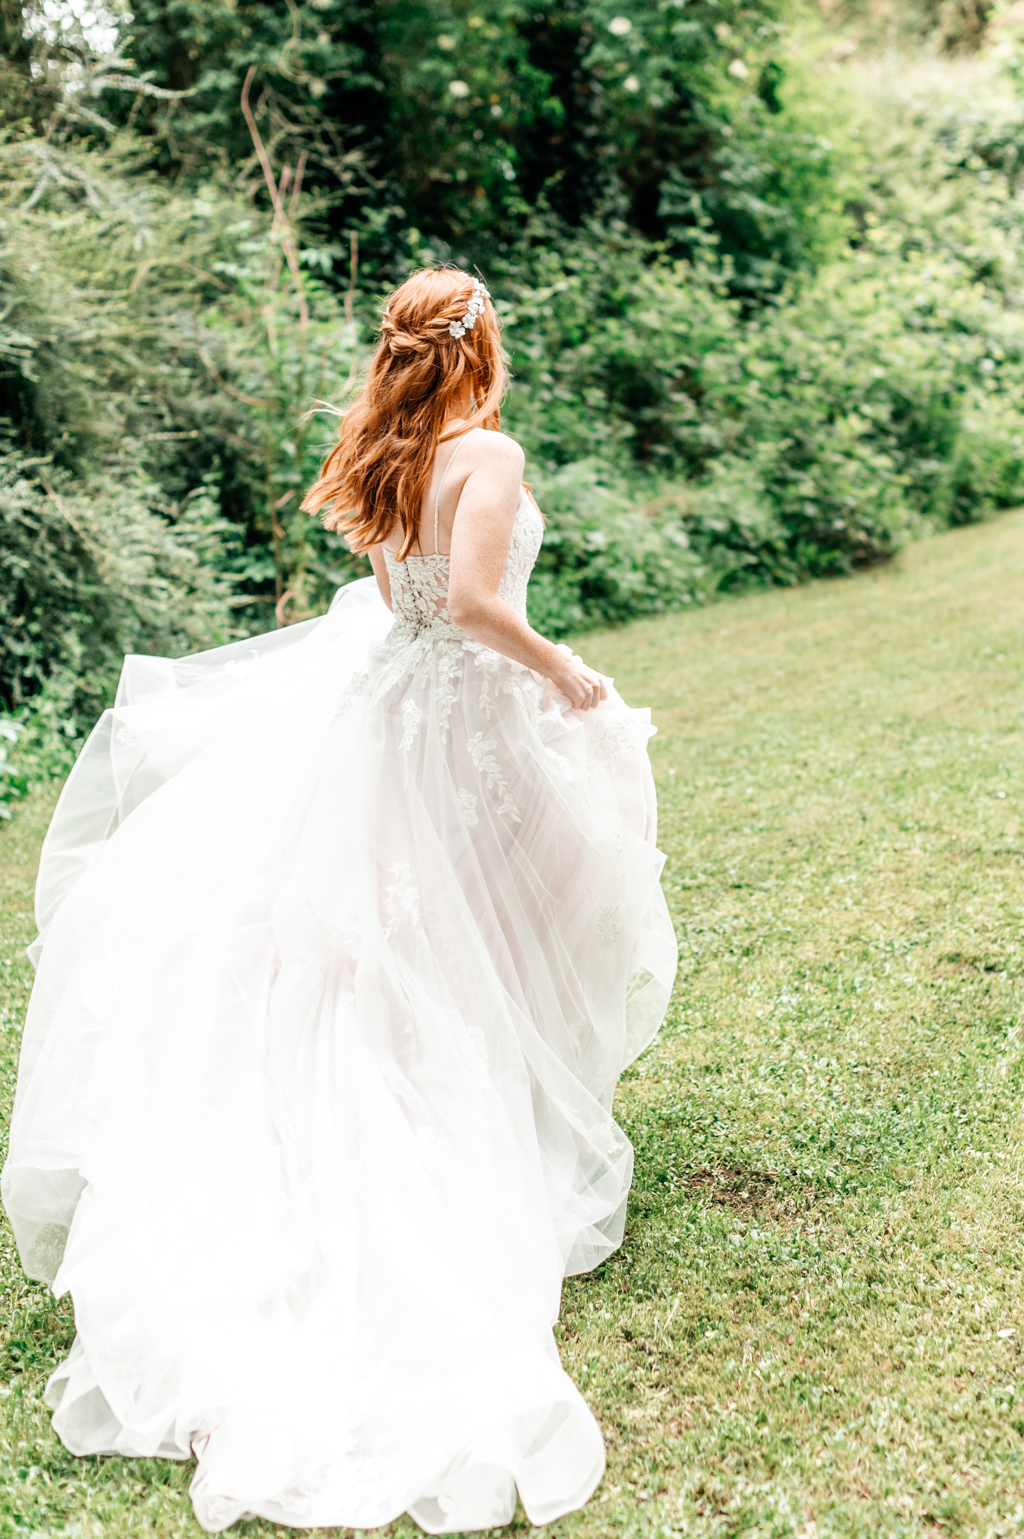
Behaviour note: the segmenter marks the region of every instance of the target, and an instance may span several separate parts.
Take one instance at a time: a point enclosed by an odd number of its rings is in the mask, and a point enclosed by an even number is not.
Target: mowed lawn
[[[635,704],[652,704],[667,888],[681,943],[680,986],[660,1041],[625,1078],[617,1107],[638,1154],[626,1245],[603,1269],[567,1284],[559,1336],[566,1363],[601,1418],[609,1445],[609,1475],[588,1509],[549,1527],[553,1539],[701,1535],[1016,1535],[1024,1532],[1024,1300],[1021,1295],[1024,1152],[1020,1114],[1024,881],[1024,514],[916,545],[890,567],[839,582],[757,595],[583,639],[579,647]],[[22,1279],[5,1230],[0,1318],[0,1534],[197,1535],[185,1492],[190,1469],[170,1464],[71,1459],[53,1437],[41,1396],[46,1377],[71,1342],[70,1310]],[[34,804],[0,834],[2,1021],[9,1100],[27,991],[32,869],[47,809]],[[276,1532],[255,1522],[238,1526],[247,1535]]]

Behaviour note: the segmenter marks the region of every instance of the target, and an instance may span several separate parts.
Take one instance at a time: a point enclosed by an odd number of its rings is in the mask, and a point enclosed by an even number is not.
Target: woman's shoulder
[[[494,429],[472,428],[465,435],[465,453],[477,464],[500,465],[512,468],[518,466],[520,473],[525,463],[525,453],[516,440],[503,432]]]

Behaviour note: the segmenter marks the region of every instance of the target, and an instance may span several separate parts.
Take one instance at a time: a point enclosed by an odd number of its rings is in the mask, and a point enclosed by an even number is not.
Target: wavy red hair
[[[420,511],[439,442],[457,438],[475,427],[500,430],[500,405],[507,387],[507,363],[501,345],[498,319],[488,298],[473,328],[457,339],[449,333],[449,323],[463,319],[473,293],[473,277],[458,269],[443,265],[415,272],[390,297],[382,319],[381,340],[370,363],[365,386],[343,418],[337,442],[325,458],[319,478],[304,498],[303,509],[320,514],[326,527],[346,534],[351,549],[358,551],[382,543],[398,524],[403,534],[398,558],[404,558],[418,541]],[[444,434],[445,421],[464,412],[468,396],[473,401],[466,426]]]

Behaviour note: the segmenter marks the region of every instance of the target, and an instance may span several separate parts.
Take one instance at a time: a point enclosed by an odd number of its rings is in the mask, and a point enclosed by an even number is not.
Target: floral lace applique
[[[480,646],[455,628],[456,644],[451,644],[451,638],[445,636],[439,646],[437,636],[419,634],[410,641],[402,639],[395,627],[383,645],[390,656],[375,682],[372,699],[376,703],[415,674],[422,665],[433,675],[436,691],[434,699],[436,707],[435,720],[442,743],[446,740],[458,691],[463,652],[480,650]]]
[[[495,693],[505,693],[524,705],[540,695],[540,686],[531,675],[498,667],[499,658],[456,626],[446,605],[451,558],[441,553],[398,561],[385,550],[395,622],[383,644],[374,678],[372,698],[375,704],[422,669],[430,674],[434,689],[431,712],[443,744],[447,737],[463,677],[466,653],[474,654],[484,669],[479,698],[480,711],[489,722],[496,712]],[[525,617],[527,583],[542,540],[543,522],[524,492],[516,516],[499,591],[501,597]],[[400,751],[405,765],[422,717],[407,706],[403,709]],[[519,812],[496,763],[487,784],[500,792],[500,811],[519,821]],[[337,710],[340,715],[369,682],[364,674],[353,679]]]
[[[464,822],[469,827],[477,826],[479,820],[477,812],[477,797],[468,790],[461,788],[458,793],[460,808]]]
[[[115,741],[119,746],[134,748],[140,746],[140,740],[136,734],[126,726],[122,725],[118,729],[115,735]]]
[[[413,674],[421,664],[428,667],[436,679],[437,724],[443,742],[446,738],[457,693],[457,676],[461,668],[460,655],[467,650],[479,650],[479,646],[455,625],[446,606],[449,557],[441,555],[396,561],[386,553],[395,623],[384,644],[387,660],[376,682],[373,699],[378,701]],[[409,723],[405,721],[404,744],[408,736]]]
[[[497,692],[515,700],[520,706],[535,713],[544,692],[544,687],[531,672],[507,669],[497,678],[496,685]]]
[[[370,674],[363,672],[355,672],[351,677],[341,696],[333,718],[335,722],[349,710],[354,702],[366,689],[369,683]]]
[[[451,719],[452,712],[458,693],[457,679],[461,668],[461,653],[445,647],[436,659],[435,670],[437,685],[437,723],[442,743],[446,741]],[[468,650],[478,645],[465,638],[465,649]]]
[[[622,926],[616,918],[619,906],[603,905],[597,908],[596,929],[598,938],[606,945],[613,945],[618,939],[622,932]]]
[[[517,807],[509,791],[507,782],[502,773],[501,766],[493,755],[493,751],[497,745],[494,738],[485,738],[481,731],[468,740],[467,747],[475,767],[485,780],[489,790],[498,790],[500,797],[498,814],[508,814],[515,823],[521,821]]]
[[[496,696],[504,695],[522,705],[539,700],[542,689],[531,671],[508,665],[508,660],[490,649],[481,648],[476,662],[483,675],[480,684],[478,703],[481,712],[489,722],[497,710]]]
[[[594,739],[594,755],[598,762],[614,772],[623,758],[635,755],[636,745],[627,725],[621,721],[599,722],[596,727]]]
[[[461,636],[447,609],[447,599],[450,558],[439,553],[425,558],[413,556],[399,562],[385,549],[385,557],[396,625],[411,635],[427,630],[452,630]]]
[[[521,497],[510,540],[508,552],[498,592],[501,598],[525,618],[528,582],[543,540],[543,520],[525,491]]]
[[[404,702],[402,710],[403,736],[400,741],[399,749],[403,762],[403,768],[407,768],[408,756],[419,730],[419,726],[424,713],[413,699],[409,698]]]
[[[420,922],[420,895],[418,887],[412,881],[409,862],[398,862],[388,867],[388,872],[395,880],[385,888],[385,911],[389,922],[383,932],[385,939],[389,939],[404,918],[417,926]]]
[[[439,1145],[436,1129],[428,1123],[422,1121],[414,1130],[415,1139],[422,1155],[429,1159],[435,1155]]]
[[[437,724],[443,742],[446,737],[458,691],[463,655],[468,652],[486,656],[488,650],[456,626],[447,607],[450,556],[440,553],[398,561],[385,550],[395,624],[384,643],[386,661],[374,685],[373,698],[377,702],[424,664],[435,678]],[[525,618],[527,583],[543,537],[542,519],[524,492],[520,500],[498,594]],[[481,689],[481,708],[488,720],[494,705],[490,684],[486,677]],[[522,684],[503,677],[498,688],[522,696]]]

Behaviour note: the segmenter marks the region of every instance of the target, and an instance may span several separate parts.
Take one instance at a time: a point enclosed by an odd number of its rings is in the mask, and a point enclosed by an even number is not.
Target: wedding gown
[[[659,1027],[675,972],[676,944],[660,887],[647,712],[628,709],[614,691],[595,711],[579,712],[548,683],[461,633],[446,610],[447,557],[388,560],[394,619],[369,578],[341,589],[325,617],[182,660],[128,657],[115,706],[102,717],[68,781],[45,843],[38,887],[38,975],[28,1014],[3,1195],[28,1273],[73,1296],[77,1339],[47,1387],[56,1429],[71,1452],[199,1458],[191,1492],[200,1525],[217,1532],[247,1514],[294,1526],[376,1527],[407,1511],[429,1533],[475,1530],[509,1521],[518,1491],[530,1520],[541,1525],[586,1502],[605,1468],[600,1428],[560,1364],[552,1334],[563,1276],[593,1268],[621,1242],[633,1151],[610,1114],[617,1077]],[[500,592],[522,615],[543,522],[526,494],[521,496]]]

